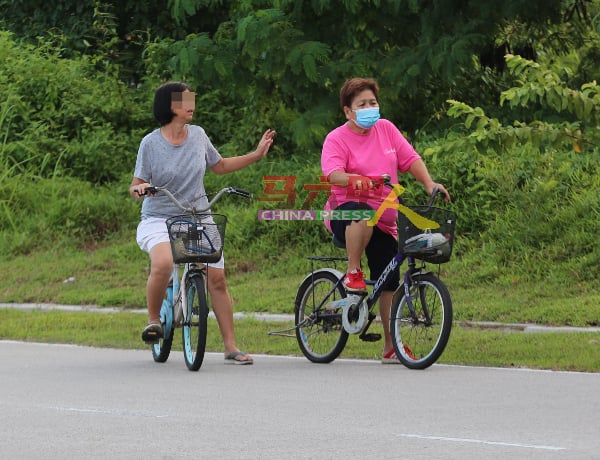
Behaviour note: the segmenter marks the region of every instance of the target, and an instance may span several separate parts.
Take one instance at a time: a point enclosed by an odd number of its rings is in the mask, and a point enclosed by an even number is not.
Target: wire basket
[[[448,262],[452,253],[456,220],[456,214],[446,209],[426,206],[410,206],[409,209],[427,221],[419,219],[418,226],[406,215],[399,211],[398,218],[398,242],[400,251],[414,258],[437,264]]]
[[[218,262],[222,255],[227,217],[220,214],[188,214],[169,218],[166,222],[170,240],[174,263],[191,263],[195,262],[210,263]]]

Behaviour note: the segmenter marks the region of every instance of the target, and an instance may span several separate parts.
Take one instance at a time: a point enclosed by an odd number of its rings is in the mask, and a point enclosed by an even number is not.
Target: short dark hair
[[[375,98],[379,103],[379,86],[375,80],[367,78],[352,78],[345,81],[340,91],[340,102],[342,110],[346,107],[350,107],[352,102],[356,95],[365,90],[371,90],[374,94]]]
[[[191,91],[191,88],[186,84],[182,82],[170,82],[163,84],[156,89],[154,100],[154,116],[158,123],[163,126],[171,122],[174,116],[174,114],[171,109],[172,98],[172,94],[178,92]]]

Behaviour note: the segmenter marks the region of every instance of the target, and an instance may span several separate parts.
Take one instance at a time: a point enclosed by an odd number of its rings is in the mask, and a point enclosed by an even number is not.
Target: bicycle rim
[[[452,323],[452,309],[450,295],[443,282],[431,274],[419,275],[413,280],[410,292],[410,296],[414,312],[411,312],[405,295],[395,297],[392,305],[390,330],[395,351],[398,358],[406,367],[413,369],[425,369],[437,361],[446,347],[450,334]]]
[[[208,305],[208,297],[205,288],[204,277],[199,272],[187,278],[185,283],[185,287],[187,294],[187,305],[184,306],[187,310],[186,320],[184,321],[182,329],[182,337],[183,351],[186,364],[189,370],[196,371],[201,367],[205,354],[207,331]]]
[[[296,337],[302,352],[310,361],[317,363],[329,363],[339,356],[346,344],[349,334],[343,329],[341,311],[327,311],[323,308],[319,308],[320,303],[336,300],[346,296],[346,292],[341,285],[334,289],[338,279],[330,272],[317,272],[314,276],[307,279],[300,287],[296,298],[295,313]]]
[[[166,298],[163,301],[161,308],[161,321],[164,337],[157,343],[153,344],[151,348],[154,361],[162,363],[167,361],[171,351],[174,332],[172,317],[172,305],[167,294]]]

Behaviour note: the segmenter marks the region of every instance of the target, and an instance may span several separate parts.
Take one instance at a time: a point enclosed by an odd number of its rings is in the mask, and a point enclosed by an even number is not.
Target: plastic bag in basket
[[[441,233],[432,233],[428,231],[412,237],[405,240],[404,252],[408,254],[425,254],[441,256],[448,256],[451,249],[449,239]]]

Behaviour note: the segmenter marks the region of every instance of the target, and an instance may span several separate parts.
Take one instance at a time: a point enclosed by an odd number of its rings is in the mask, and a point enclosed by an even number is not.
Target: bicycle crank
[[[353,301],[349,302],[343,306],[342,317],[342,324],[344,329],[350,334],[360,334],[365,328],[369,319],[369,311],[367,303],[359,296],[352,295],[346,298],[348,299],[354,297]]]

